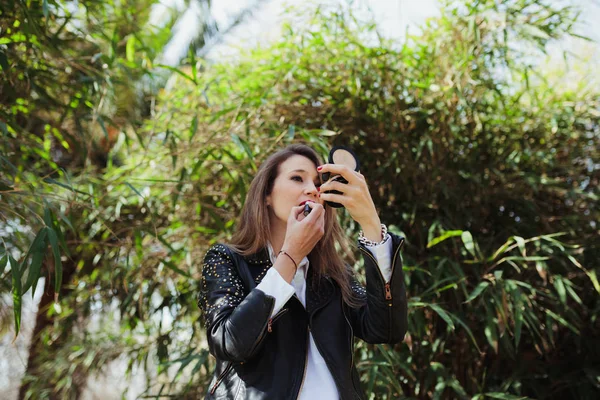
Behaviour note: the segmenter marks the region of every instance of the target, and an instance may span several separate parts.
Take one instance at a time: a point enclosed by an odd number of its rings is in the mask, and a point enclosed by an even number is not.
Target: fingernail
[[[316,188],[319,193],[320,191],[320,187],[318,187]]]
[[[322,168],[322,166],[319,166],[317,169],[319,172]]]

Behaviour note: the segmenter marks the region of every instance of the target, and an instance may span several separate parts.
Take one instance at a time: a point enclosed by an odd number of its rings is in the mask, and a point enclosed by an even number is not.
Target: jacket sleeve
[[[218,244],[209,249],[204,259],[198,304],[203,312],[208,344],[210,353],[220,360],[236,362],[244,362],[257,353],[264,338],[270,316],[275,303],[274,298],[255,288],[249,292],[245,287],[236,267],[224,245]]]
[[[353,278],[352,287],[354,295],[363,305],[357,308],[347,307],[349,320],[355,335],[369,343],[383,343],[394,344],[403,341],[407,328],[407,303],[400,251],[405,239],[390,233],[392,243],[392,270],[389,282],[385,281],[377,264],[375,257],[363,246],[359,244],[359,249],[363,255],[366,275],[366,289],[357,281]]]

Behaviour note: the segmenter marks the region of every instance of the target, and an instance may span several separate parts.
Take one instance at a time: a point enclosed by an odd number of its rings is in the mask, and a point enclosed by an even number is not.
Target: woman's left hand
[[[371,196],[364,176],[358,172],[352,170],[346,166],[337,164],[323,164],[318,171],[319,174],[329,172],[331,177],[336,175],[340,175],[349,183],[345,184],[331,179],[320,186],[320,199],[341,204],[347,209],[350,215],[355,221],[361,225],[367,237],[372,235],[367,235],[367,231],[381,232],[379,217]],[[331,190],[336,190],[343,194],[324,193]]]

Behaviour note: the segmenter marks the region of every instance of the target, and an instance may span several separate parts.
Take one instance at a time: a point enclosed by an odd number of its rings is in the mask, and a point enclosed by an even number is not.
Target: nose
[[[308,184],[305,189],[305,194],[309,195],[313,195],[314,197],[318,197],[319,190],[318,192],[317,188],[313,182],[312,182]]]

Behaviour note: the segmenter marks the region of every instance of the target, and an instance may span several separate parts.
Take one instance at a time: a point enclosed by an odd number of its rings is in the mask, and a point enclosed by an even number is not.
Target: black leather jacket
[[[339,286],[332,279],[324,278],[316,291],[312,286],[313,268],[308,269],[306,289],[306,309],[294,295],[274,317],[270,317],[275,303],[274,298],[255,288],[272,265],[266,249],[252,256],[243,257],[221,244],[211,247],[205,256],[199,303],[204,313],[209,351],[217,360],[216,369],[205,399],[285,400],[298,398],[305,373],[310,332],[333,377],[342,400],[365,399],[353,360],[353,344],[355,335],[369,343],[396,343],[403,340],[407,324],[407,305],[400,252],[404,239],[390,233],[393,242],[392,259],[392,276],[389,282],[385,282],[374,257],[365,247],[359,246],[365,260],[366,290],[354,280],[351,288],[365,304],[359,308],[350,308],[343,302]]]

